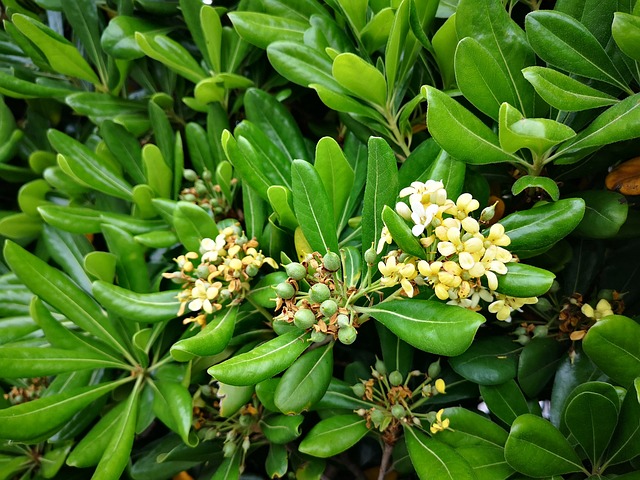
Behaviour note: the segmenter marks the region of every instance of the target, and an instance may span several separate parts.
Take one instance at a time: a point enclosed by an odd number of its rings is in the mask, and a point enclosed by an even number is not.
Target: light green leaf
[[[170,349],[171,355],[176,361],[185,362],[190,360],[197,356],[212,356],[222,352],[229,342],[233,334],[234,329],[238,312],[238,306],[229,307],[217,314],[213,319],[209,319],[206,326],[194,336],[182,339],[173,344]]]
[[[538,176],[524,175],[516,180],[512,186],[511,190],[513,195],[517,195],[526,189],[531,188],[539,188],[545,191],[553,201],[558,201],[560,194],[558,184],[550,178]]]
[[[213,219],[204,209],[199,206],[189,202],[179,201],[173,215],[173,221],[176,232],[181,242],[188,250],[198,252],[200,248],[200,242],[205,238],[215,239],[219,232],[217,227]]]
[[[196,84],[207,76],[196,61],[187,50],[178,43],[165,35],[159,34],[154,35],[136,32],[135,37],[137,43],[147,56],[162,63],[180,75]]]
[[[324,137],[319,140],[316,149],[316,157],[314,165],[321,179],[325,189],[333,205],[335,225],[338,226],[351,194],[354,180],[354,172],[343,153],[337,142],[332,137]]]
[[[387,85],[384,76],[375,67],[358,56],[351,53],[341,53],[333,60],[332,73],[337,82],[341,85],[353,95],[358,98],[362,99],[380,107],[385,107],[387,98]]]
[[[304,32],[309,28],[309,23],[281,16],[271,15],[265,13],[246,11],[235,11],[228,14],[229,19],[231,20],[236,31],[244,40],[262,49],[266,49],[270,44],[276,41],[288,41],[296,43],[303,43]]]

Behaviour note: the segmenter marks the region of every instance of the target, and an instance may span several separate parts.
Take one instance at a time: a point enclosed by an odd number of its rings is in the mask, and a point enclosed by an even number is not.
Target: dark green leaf
[[[506,442],[508,434],[504,429],[489,419],[479,414],[461,407],[453,407],[444,409],[443,418],[449,419],[451,428],[437,433],[438,440],[455,448],[465,446],[495,447],[502,448]]]
[[[180,306],[177,296],[177,291],[170,290],[154,293],[139,293],[102,281],[95,281],[92,286],[93,295],[106,309],[125,319],[143,323],[154,323],[166,321],[176,317]]]
[[[317,423],[299,445],[299,451],[315,457],[326,458],[332,457],[347,450],[361,440],[368,432],[365,419],[355,414],[351,413],[342,415],[334,415]]]
[[[512,191],[513,195],[517,195],[526,189],[531,188],[538,188],[544,190],[554,202],[559,200],[560,192],[557,183],[548,177],[525,175],[516,180],[512,186]]]
[[[176,360],[182,362],[188,361],[197,356],[212,356],[222,352],[229,342],[234,330],[238,309],[238,307],[229,307],[219,313],[213,318],[208,320],[207,325],[199,332],[194,336],[180,340],[172,345],[171,350],[171,356]]]
[[[522,392],[515,381],[512,379],[502,384],[496,385],[480,385],[480,392],[482,397],[491,413],[510,426],[518,416],[529,412],[529,408]]]
[[[539,394],[553,377],[558,364],[566,353],[567,345],[558,341],[554,338],[550,337],[536,338],[526,345],[521,354],[518,366],[518,381],[524,393],[530,397],[534,397]]]
[[[420,243],[417,237],[413,235],[411,229],[403,218],[398,215],[391,207],[385,205],[382,212],[382,220],[392,236],[394,242],[402,251],[419,258],[425,258],[427,253]]]
[[[586,205],[585,214],[582,220],[573,233],[590,238],[610,238],[616,235],[626,220],[629,207],[625,197],[619,193],[605,190],[591,190],[578,193],[578,197],[584,200]]]
[[[215,239],[219,232],[213,218],[201,207],[189,202],[179,201],[173,215],[173,221],[176,232],[181,242],[188,250],[198,252],[200,251],[200,242],[205,238]]]
[[[630,460],[640,454],[640,404],[638,398],[638,391],[639,383],[637,378],[627,391],[620,412],[619,420],[609,446],[607,454],[607,463],[614,465]]]
[[[305,418],[301,415],[271,415],[261,420],[260,425],[261,429],[265,436],[270,442],[278,444],[286,444],[293,441],[300,436],[300,426]]]
[[[470,348],[463,354],[449,359],[450,364],[456,373],[473,382],[482,385],[499,385],[515,378],[517,371],[517,359],[515,354],[518,350],[517,346],[506,337],[489,337],[476,340]]]
[[[541,296],[548,292],[552,285],[555,278],[554,274],[546,270],[525,264],[510,262],[505,264],[508,270],[507,274],[503,275],[497,275],[498,279],[498,285],[497,292],[507,295],[520,298]]]
[[[244,40],[262,49],[266,49],[270,44],[276,41],[288,41],[302,44],[305,30],[309,27],[308,22],[304,22],[292,19],[258,12],[244,11],[232,12],[228,15],[233,24],[235,30]]]

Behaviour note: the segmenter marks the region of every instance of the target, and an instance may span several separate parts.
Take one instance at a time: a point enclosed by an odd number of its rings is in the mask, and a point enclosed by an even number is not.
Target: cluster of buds
[[[418,239],[425,252],[422,259],[398,250],[390,251],[377,266],[382,274],[381,284],[387,287],[392,287],[399,284],[406,296],[413,297],[421,285],[431,287],[439,299],[476,311],[480,310],[480,300],[490,303],[488,310],[501,321],[510,321],[513,310],[520,310],[523,305],[537,303],[537,297],[517,298],[498,293],[498,275],[506,274],[508,269],[506,263],[518,261],[506,247],[511,243],[501,224],[495,223],[485,232],[481,231],[481,224],[489,222],[493,217],[493,207],[484,208],[477,221],[471,214],[480,208],[479,202],[467,193],[461,194],[455,202],[449,198],[441,181],[429,180],[425,183],[415,182],[400,191],[400,198],[408,197],[409,204],[400,201],[396,206],[397,213],[411,224],[411,231]],[[381,253],[385,245],[394,241],[386,225],[377,246],[377,254]]]
[[[178,271],[164,273],[163,276],[183,285],[177,297],[181,303],[178,315],[182,315],[187,311],[193,313],[195,317],[187,318],[183,323],[196,322],[202,326],[206,325],[207,316],[227,306],[241,303],[250,289],[250,281],[258,274],[261,267],[266,263],[277,270],[277,263],[257,250],[258,244],[255,239],[248,240],[238,225],[225,227],[215,239],[205,238],[200,242],[199,252],[189,252],[174,259],[179,267]]]
[[[49,382],[47,377],[38,377],[26,380],[26,384],[22,386],[13,386],[11,390],[3,395],[4,399],[8,401],[11,405],[15,405],[25,403],[40,398],[47,388]]]
[[[436,395],[445,394],[446,385],[443,379],[437,378],[440,374],[440,365],[438,361],[431,364],[426,374],[416,370],[409,373],[405,376],[397,370],[388,373],[385,364],[378,359],[372,371],[372,378],[360,381],[351,387],[355,395],[365,401],[372,404],[371,408],[362,408],[355,410],[357,414],[366,419],[368,428],[374,428],[381,432],[385,443],[393,445],[400,434],[402,425],[411,425],[415,427],[422,428],[424,420],[429,423],[431,432],[436,433],[433,429],[447,421],[443,421],[441,417],[437,420],[434,412],[420,413],[417,410],[425,401]],[[416,379],[423,379],[417,386]]]
[[[346,288],[338,273],[342,267],[340,256],[332,251],[323,256],[315,252],[302,262],[292,262],[286,265],[287,280],[275,286],[275,291],[277,295],[276,310],[280,312],[273,322],[286,322],[304,330],[310,330],[312,342],[324,342],[329,335],[345,344],[352,344],[357,336],[358,316],[349,305],[349,297],[354,290]]]
[[[202,207],[211,211],[214,217],[224,217],[231,209],[231,205],[221,189],[220,185],[213,183],[213,175],[209,170],[205,169],[200,178],[195,171],[189,169],[185,169],[183,176],[186,181],[193,183],[193,186],[184,188],[180,193],[180,200],[190,202]],[[238,181],[234,177],[231,181],[233,186]]]

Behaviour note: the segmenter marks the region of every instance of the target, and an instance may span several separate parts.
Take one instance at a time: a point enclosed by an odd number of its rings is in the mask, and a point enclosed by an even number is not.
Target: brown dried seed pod
[[[622,163],[615,168],[606,176],[605,183],[606,187],[610,190],[619,192],[625,195],[640,195],[640,157],[636,157]]]

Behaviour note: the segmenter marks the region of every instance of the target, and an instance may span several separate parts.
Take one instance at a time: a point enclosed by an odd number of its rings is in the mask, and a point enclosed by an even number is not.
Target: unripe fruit
[[[361,383],[357,383],[351,387],[353,392],[357,397],[360,397],[364,396],[365,392],[365,386]]]
[[[546,337],[548,334],[548,326],[546,325],[539,325],[534,328],[533,332],[533,336],[536,337]]]
[[[253,419],[251,415],[240,415],[239,418],[239,424],[244,427],[248,427],[249,426],[253,423]]]
[[[352,326],[348,325],[339,329],[338,333],[338,337],[341,342],[346,345],[352,344],[356,340],[357,334],[356,329]]]
[[[223,449],[223,454],[225,458],[231,457],[234,453],[236,449],[236,444],[232,442],[229,442],[224,444]]]
[[[379,425],[384,421],[385,417],[384,412],[381,411],[381,410],[375,409],[371,412],[370,418],[375,425]]]
[[[300,281],[306,277],[307,271],[305,267],[301,264],[297,262],[293,262],[285,265],[285,270],[288,276],[296,281]]]
[[[290,283],[282,282],[275,287],[276,294],[280,297],[284,299],[290,299],[294,297],[295,293],[295,289]]]
[[[372,265],[376,262],[377,258],[377,254],[375,250],[373,247],[372,247],[365,251],[364,256],[365,261],[368,265]]]
[[[333,315],[337,312],[338,307],[337,303],[333,300],[331,299],[330,299],[323,301],[320,307],[320,312],[327,317],[331,317]]]
[[[430,378],[435,378],[439,376],[441,372],[440,362],[439,360],[435,362],[434,362],[429,365],[427,373]]]
[[[524,346],[525,345],[527,345],[530,341],[531,340],[529,336],[527,335],[520,335],[516,341],[518,343],[519,343]]]
[[[328,252],[323,258],[322,262],[325,269],[331,272],[334,272],[340,269],[341,263],[339,255],[333,252]]]
[[[387,374],[387,370],[386,366],[382,360],[378,359],[376,359],[375,365],[374,367],[377,372],[381,375],[385,375]]]
[[[389,382],[390,382],[392,386],[396,386],[400,385],[403,381],[403,377],[401,373],[399,371],[395,370],[389,374]]]
[[[313,303],[321,303],[330,298],[331,293],[329,288],[326,284],[318,283],[312,286],[310,290],[310,298]]]
[[[313,342],[318,343],[324,341],[326,337],[326,334],[313,330],[310,336],[310,340]]]
[[[348,315],[343,314],[339,314],[337,317],[337,323],[340,328],[347,326],[351,324],[350,320]]]
[[[184,169],[183,174],[183,178],[189,182],[193,182],[198,178],[197,174],[194,170],[190,169]]]
[[[294,315],[294,322],[295,326],[301,329],[305,330],[309,328],[316,323],[316,318],[314,313],[309,309],[299,309]]]
[[[258,274],[259,270],[255,265],[249,264],[246,268],[245,270],[246,274],[250,276],[250,277],[254,277]]]
[[[391,411],[392,414],[395,418],[400,419],[405,417],[406,415],[406,410],[402,405],[398,404],[392,406]]]

